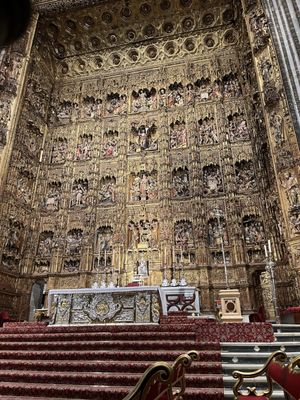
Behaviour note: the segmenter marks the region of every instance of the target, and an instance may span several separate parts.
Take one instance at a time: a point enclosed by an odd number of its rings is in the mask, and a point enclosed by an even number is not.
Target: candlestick
[[[106,267],[107,260],[106,257],[106,250],[104,250],[104,266]]]
[[[166,266],[167,262],[167,255],[166,246],[164,249],[164,263]]]
[[[272,240],[268,239],[268,248],[270,255],[272,251],[271,250],[271,241]]]
[[[183,250],[181,246],[181,264],[183,261]]]
[[[175,262],[175,247],[174,245],[172,251],[173,249],[172,253],[173,251],[173,265]]]
[[[266,258],[268,257],[268,254],[267,247],[268,246],[264,245],[264,249]]]

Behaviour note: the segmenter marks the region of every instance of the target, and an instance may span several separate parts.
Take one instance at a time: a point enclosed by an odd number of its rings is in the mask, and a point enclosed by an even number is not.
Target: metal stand
[[[277,324],[280,324],[280,316],[278,308],[277,297],[275,279],[274,271],[275,263],[272,259],[272,255],[270,250],[267,254],[266,265],[266,270],[269,274],[271,279],[272,299],[274,309],[275,313],[275,319]]]
[[[220,233],[221,243],[221,248],[223,260],[224,270],[226,286],[227,289],[229,289],[228,277],[227,266],[225,251],[224,247],[223,228],[221,228],[220,218],[223,214],[221,210],[217,209],[215,210],[215,214],[217,218],[218,224],[218,228]]]

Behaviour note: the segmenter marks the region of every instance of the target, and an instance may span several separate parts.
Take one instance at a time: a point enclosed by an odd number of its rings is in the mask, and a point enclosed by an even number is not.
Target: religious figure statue
[[[88,183],[87,179],[83,180],[84,179],[78,179],[80,180],[75,180],[73,184],[71,198],[71,205],[70,203],[71,208],[78,207],[83,207],[87,205],[86,203],[86,199],[88,190]]]
[[[51,161],[52,164],[61,163],[65,161],[66,161],[67,149],[67,139],[65,138],[58,138],[54,140],[52,148]]]
[[[175,82],[169,86],[169,92],[167,101],[168,103],[168,108],[185,105],[184,104],[184,102],[183,93],[184,89],[182,84],[180,81],[179,83]]]
[[[145,125],[143,124],[139,126],[135,123],[132,123],[131,130],[131,136],[129,144],[129,152],[139,152],[144,151],[157,150],[158,146],[158,141],[156,135],[157,128],[155,124],[149,125]]]
[[[145,260],[143,256],[142,257],[138,263],[138,275],[140,275],[144,277],[147,277],[148,275],[148,264],[146,260]]]
[[[236,180],[239,191],[243,192],[255,189],[256,188],[256,184],[254,170],[253,163],[251,160],[245,161],[247,160],[240,160],[242,161],[236,163],[235,165],[236,175]]]
[[[116,115],[123,114],[127,112],[127,94],[111,93],[107,95],[106,100],[106,109],[107,115]]]
[[[80,141],[77,145],[76,149],[75,158],[76,161],[86,161],[91,159],[91,151],[92,135],[91,135],[84,134],[80,136]]]
[[[101,181],[101,186],[99,194],[100,199],[100,203],[107,204],[116,202],[115,201],[115,193],[116,179],[113,177],[109,177]]]
[[[286,172],[283,176],[281,180],[282,186],[285,188],[290,207],[291,208],[297,207],[300,205],[299,192],[299,187],[297,179],[294,173],[295,172]]]
[[[280,144],[283,142],[284,138],[283,124],[283,120],[281,116],[275,112],[272,112],[270,116],[270,123],[273,133],[276,144]]]
[[[213,117],[206,117],[199,120],[198,123],[199,139],[200,145],[209,145],[216,144],[219,142],[217,133],[217,129]]]
[[[208,194],[216,194],[223,191],[222,180],[220,168],[218,165],[210,165],[203,168],[203,173],[204,191]]]
[[[264,231],[262,223],[256,216],[247,216],[243,218],[243,223],[244,227],[245,237],[246,244],[252,244],[259,243],[263,242],[265,237],[264,235]]]
[[[38,250],[38,255],[40,255],[42,257],[46,257],[51,255],[52,248],[54,243],[53,240],[54,233],[45,231],[41,233],[40,238]]]
[[[187,133],[186,129],[185,122],[184,120],[180,121],[181,120],[177,120],[174,124],[173,121],[170,125],[170,147],[171,149],[175,148],[179,148],[186,147],[187,145]]]
[[[247,121],[244,118],[242,114],[235,113],[235,114],[228,116],[229,124],[229,140],[232,142],[242,141],[246,140],[250,140],[250,133],[247,125]]]
[[[152,87],[150,90],[146,88],[142,89],[139,89],[137,93],[135,90],[132,93],[132,112],[148,111],[156,109],[157,105],[157,100],[156,89]]]
[[[179,170],[174,170],[173,173],[173,188],[172,193],[173,191],[173,197],[185,197],[189,196],[190,192],[189,187],[189,173],[187,169],[187,168],[182,169],[182,168],[177,169]]]
[[[118,149],[117,145],[118,141],[118,135],[119,135],[118,131],[114,130],[108,130],[108,131],[104,133],[103,144],[102,149],[102,153],[104,157],[113,157],[118,155]]]
[[[83,238],[83,233],[81,229],[73,229],[68,232],[66,240],[66,252],[71,254],[75,253],[79,253],[80,251]]]

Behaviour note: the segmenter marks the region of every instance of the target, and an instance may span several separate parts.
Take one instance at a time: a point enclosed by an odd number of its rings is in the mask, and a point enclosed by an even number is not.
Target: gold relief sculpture
[[[112,269],[121,283],[129,283],[143,259],[147,264],[148,284],[161,284],[163,262],[170,278],[172,262],[183,263],[185,277],[189,284],[199,286],[212,300],[201,299],[207,309],[213,309],[214,285],[224,285],[221,245],[222,240],[231,281],[239,283],[240,270],[249,269],[249,280],[243,283],[248,296],[253,289],[251,275],[264,265],[263,244],[271,236],[278,251],[283,241],[300,241],[299,172],[294,166],[298,156],[293,128],[281,90],[282,83],[264,11],[259,1],[230,2],[226,0],[211,2],[208,9],[191,0],[188,8],[180,2],[169,5],[167,18],[161,2],[150,1],[142,7],[134,0],[130,6],[130,15],[123,15],[123,1],[115,0],[113,13],[107,4],[66,11],[60,15],[45,13],[39,20],[24,97],[7,174],[7,183],[3,190],[9,204],[0,204],[0,219],[7,232],[0,242],[0,257],[2,270],[14,274],[30,270],[33,276],[55,274],[55,288],[77,287],[79,282],[94,283],[94,278],[87,274],[106,273]],[[2,80],[11,79],[11,92],[20,76],[18,65],[11,64]],[[269,205],[270,193],[281,205],[274,211]],[[4,122],[1,107],[0,142]],[[282,221],[280,231],[270,221]],[[274,175],[280,191],[279,195],[274,179],[268,179],[268,174]],[[282,290],[291,291],[293,286],[288,282]],[[222,210],[220,220],[216,217],[216,209]],[[287,259],[283,250],[279,257]]]

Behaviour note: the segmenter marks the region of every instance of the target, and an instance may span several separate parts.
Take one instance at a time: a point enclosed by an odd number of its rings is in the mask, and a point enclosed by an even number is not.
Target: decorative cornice
[[[106,2],[106,0],[32,0],[33,10],[43,15],[55,14],[58,13],[82,8],[101,4]]]

